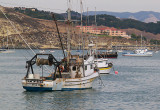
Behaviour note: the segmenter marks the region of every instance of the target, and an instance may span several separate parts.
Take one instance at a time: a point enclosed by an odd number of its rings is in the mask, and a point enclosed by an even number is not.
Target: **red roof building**
[[[79,28],[83,31],[81,32],[95,34],[102,35],[107,34],[105,35],[114,36],[119,36],[127,38],[132,38],[130,36],[126,34],[126,32],[119,30],[113,27],[98,26],[94,27],[96,26],[82,26],[82,29],[81,26],[77,26],[77,28]]]

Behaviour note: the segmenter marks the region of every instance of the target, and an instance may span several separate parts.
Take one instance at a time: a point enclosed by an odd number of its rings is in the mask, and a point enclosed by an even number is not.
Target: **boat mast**
[[[70,0],[69,1],[69,6],[67,11],[68,15],[68,25],[69,23],[68,27],[69,25],[67,32],[67,50],[68,48],[67,53],[67,61],[68,63],[71,55],[71,46],[70,48],[71,44],[70,46],[71,41],[70,43],[71,39],[70,34],[71,36],[70,31],[71,17],[71,4]]]
[[[97,56],[98,52],[97,46],[98,44],[98,38],[96,33],[96,57],[98,60],[98,54]],[[97,30],[97,23],[96,10],[96,6],[95,9],[95,20],[96,32]]]
[[[84,67],[85,69],[84,62],[84,47],[85,45],[84,44],[83,31],[82,29],[82,43],[83,55],[82,54],[83,58],[83,75],[85,78],[85,72]],[[81,12],[81,30],[82,28],[82,24],[83,26],[82,21],[82,11],[83,7],[82,0],[80,0],[80,4]]]

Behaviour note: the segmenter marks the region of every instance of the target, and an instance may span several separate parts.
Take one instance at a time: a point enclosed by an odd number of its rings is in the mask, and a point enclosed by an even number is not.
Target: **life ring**
[[[112,63],[108,63],[108,67],[112,67],[114,65]]]
[[[42,84],[41,82],[40,87],[43,87],[43,83]]]

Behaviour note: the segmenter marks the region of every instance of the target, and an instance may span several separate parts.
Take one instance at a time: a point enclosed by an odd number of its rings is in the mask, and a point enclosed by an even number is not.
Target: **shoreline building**
[[[117,37],[119,36],[129,39],[131,38],[131,36],[126,34],[126,32],[119,29],[113,28],[113,27],[99,26],[95,27],[97,26],[82,26],[82,29],[81,26],[78,26],[76,27],[82,30],[82,32],[87,33],[94,34],[103,35],[116,36],[114,37],[118,36]]]

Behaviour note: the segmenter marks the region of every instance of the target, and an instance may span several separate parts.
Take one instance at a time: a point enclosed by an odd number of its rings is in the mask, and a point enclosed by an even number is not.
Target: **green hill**
[[[156,34],[160,33],[160,22],[156,23],[146,23],[139,21],[131,19],[120,19],[113,16],[107,15],[97,15],[97,24],[98,26],[102,25],[110,27],[114,27],[119,29],[123,29],[134,28],[142,31],[149,32],[155,34]],[[95,20],[94,22],[95,16],[89,16],[89,22],[90,20],[89,25],[90,25],[94,24]]]
[[[98,26],[102,25],[110,27],[114,27],[120,29],[124,29],[133,28],[137,29],[141,31],[149,32],[155,34],[159,34],[160,32],[160,22],[156,23],[145,23],[137,20],[129,19],[121,19],[117,18],[114,16],[104,14],[102,15],[97,15],[97,24]],[[32,9],[28,8],[27,8],[24,10],[23,10],[20,8],[15,8],[15,10],[22,13],[32,17],[35,18],[50,20],[52,20],[51,14],[50,12],[42,11],[35,9],[33,12]],[[88,18],[85,16],[83,16],[83,25],[86,25],[86,20],[87,21],[86,19],[89,19],[89,21],[88,25],[94,25],[95,23],[95,16],[89,16]],[[61,14],[54,14],[56,15],[56,19],[61,20],[65,20],[63,19],[67,18],[67,14],[65,13]],[[72,11],[72,19],[80,20],[80,14],[76,12]]]

